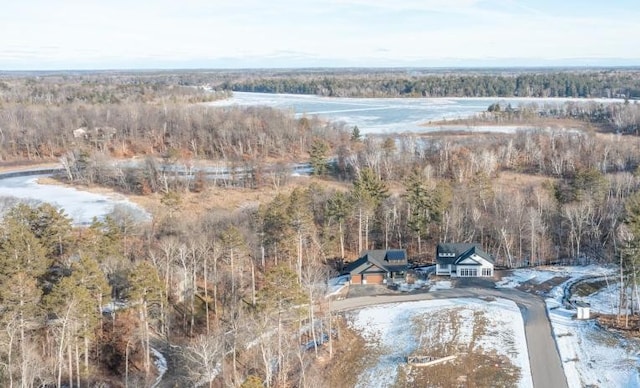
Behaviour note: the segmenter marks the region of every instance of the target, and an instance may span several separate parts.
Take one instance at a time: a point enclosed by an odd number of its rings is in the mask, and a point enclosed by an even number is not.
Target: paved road
[[[427,293],[392,295],[383,295],[343,299],[332,303],[332,311],[345,311],[378,304],[451,298],[468,298],[499,297],[514,301],[520,307],[525,327],[525,334],[527,342],[531,370],[534,387],[543,388],[564,388],[568,387],[561,361],[552,332],[551,324],[549,320],[544,302],[540,297],[513,289],[458,288]]]

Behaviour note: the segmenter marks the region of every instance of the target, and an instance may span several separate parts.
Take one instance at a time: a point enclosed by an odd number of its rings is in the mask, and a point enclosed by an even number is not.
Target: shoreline
[[[501,121],[489,120],[485,120],[475,117],[457,119],[430,121],[421,123],[420,126],[424,128],[467,128],[469,129],[487,127],[485,128],[503,128],[507,127],[512,128],[516,127],[524,129],[552,128],[561,129],[578,129],[585,130],[591,128],[603,130],[602,128],[586,122],[574,119],[537,118],[524,120],[505,120]]]

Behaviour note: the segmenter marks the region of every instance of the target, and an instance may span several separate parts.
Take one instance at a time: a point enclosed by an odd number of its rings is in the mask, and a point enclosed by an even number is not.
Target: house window
[[[492,275],[492,268],[482,268],[482,276],[485,277],[491,277]]]
[[[475,268],[461,268],[460,271],[460,276],[463,277],[477,277],[477,269]]]

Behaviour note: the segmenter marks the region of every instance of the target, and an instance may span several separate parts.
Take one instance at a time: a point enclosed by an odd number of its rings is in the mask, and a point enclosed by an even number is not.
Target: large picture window
[[[493,276],[492,272],[492,268],[482,268],[482,276],[485,277],[489,277]]]
[[[475,268],[461,268],[459,272],[461,277],[477,277],[478,275],[477,269]]]

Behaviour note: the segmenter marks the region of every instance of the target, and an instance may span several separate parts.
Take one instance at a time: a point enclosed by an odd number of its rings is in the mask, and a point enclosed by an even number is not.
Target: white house
[[[494,269],[494,262],[490,255],[481,250],[477,244],[455,243],[442,244],[437,244],[436,255],[436,275],[444,275],[462,277],[492,277]]]

